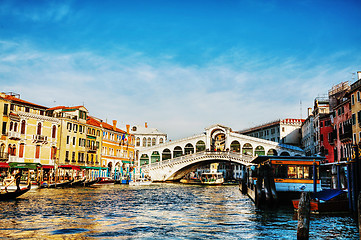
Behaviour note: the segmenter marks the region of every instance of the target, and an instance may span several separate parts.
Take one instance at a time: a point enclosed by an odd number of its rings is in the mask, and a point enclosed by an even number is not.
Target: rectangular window
[[[351,96],[351,104],[354,105],[355,103],[355,98],[353,94]]]
[[[5,135],[6,133],[7,122],[3,122],[2,129],[2,134]]]
[[[73,137],[73,144],[75,147],[76,143],[76,137]]]
[[[38,159],[39,159],[40,155],[40,145],[37,145],[36,148],[35,158]]]
[[[19,149],[19,158],[23,158],[24,152],[24,148],[25,144],[23,143],[21,143]]]
[[[72,152],[72,161],[75,162],[75,152]]]
[[[66,144],[69,144],[70,142],[70,136],[67,136]]]
[[[354,143],[356,143],[356,133],[354,133],[353,136]]]
[[[356,123],[356,115],[354,114],[352,114],[352,125],[355,125]]]
[[[357,95],[357,101],[360,102],[360,92],[358,90]]]
[[[4,110],[3,115],[8,115],[8,104],[4,104]]]
[[[69,151],[66,151],[65,157],[65,161],[69,161]]]

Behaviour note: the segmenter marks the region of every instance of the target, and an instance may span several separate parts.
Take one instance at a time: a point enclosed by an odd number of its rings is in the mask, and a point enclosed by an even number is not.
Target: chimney
[[[145,122],[145,128],[149,127],[148,126],[147,122]]]
[[[117,121],[115,120],[113,120],[113,128],[114,132],[116,129]]]
[[[130,125],[126,125],[126,130],[129,135],[129,133]]]
[[[358,80],[361,80],[361,71],[358,71],[357,74]]]
[[[309,107],[308,110],[308,117],[312,115],[312,108]]]

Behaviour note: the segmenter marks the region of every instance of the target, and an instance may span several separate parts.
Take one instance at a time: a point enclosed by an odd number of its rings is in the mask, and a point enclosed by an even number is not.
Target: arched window
[[[13,129],[13,124],[15,123],[11,122],[10,121],[9,130],[10,131],[14,130]]]
[[[265,148],[264,150],[263,146],[257,146],[255,150],[255,155],[260,156],[264,156],[265,154]]]
[[[143,147],[146,147],[147,145],[147,140],[144,136],[143,141]]]
[[[138,136],[136,139],[136,146],[140,146],[140,138]]]
[[[156,145],[156,138],[153,138],[152,141],[152,146]]]
[[[158,162],[160,161],[160,155],[158,151],[154,151],[151,156],[151,163]]]
[[[173,155],[174,158],[179,157],[183,155],[183,151],[181,147],[179,146],[177,146],[174,148]]]
[[[21,125],[21,134],[25,134],[25,130],[26,124],[25,120],[22,120]]]
[[[247,143],[245,145],[244,143],[242,150],[242,154],[251,155],[252,157],[253,153],[253,149],[251,144]]]
[[[37,126],[37,135],[41,135],[41,129],[42,131],[41,127],[42,128],[40,121]]]
[[[12,147],[12,154],[10,155],[15,156],[16,156],[16,146],[15,143]]]
[[[287,152],[283,152],[279,155],[282,156],[289,156],[291,155]]]
[[[164,142],[163,138],[160,138],[159,140],[159,144],[162,144]]]
[[[230,146],[230,151],[233,152],[238,152],[239,154],[240,150],[240,144],[239,142],[235,140],[235,141],[232,142]]]
[[[18,126],[17,122],[15,122],[14,127],[14,132],[17,132],[17,126]]]
[[[168,149],[164,149],[162,153],[162,161],[164,161],[170,159],[171,159],[171,151]]]
[[[271,149],[267,152],[267,156],[277,156],[277,151],[275,149]]]
[[[194,148],[192,144],[188,143],[185,147],[185,155],[194,153]]]
[[[149,158],[147,154],[142,154],[140,160],[140,165],[144,165],[149,163]]]
[[[56,138],[56,127],[57,126],[53,125],[52,130],[52,138]]]
[[[148,141],[148,147],[152,146],[151,145],[151,138],[149,137],[147,141]]]
[[[200,152],[205,150],[206,148],[204,141],[200,140],[196,143],[196,152]]]

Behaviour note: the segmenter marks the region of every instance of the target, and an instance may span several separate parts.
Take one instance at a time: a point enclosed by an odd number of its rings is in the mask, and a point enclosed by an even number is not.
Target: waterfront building
[[[129,129],[130,125],[126,126],[127,130],[125,131],[117,128],[117,121],[113,119],[113,126],[107,123],[93,117],[88,118],[88,123],[101,127],[103,132],[102,143],[101,156],[102,166],[107,167],[108,171],[108,175],[113,178],[119,179],[122,176],[128,176],[134,164],[134,146],[135,140],[133,135],[129,133]]]
[[[331,144],[330,140],[333,140],[329,137],[331,136],[333,132],[333,128],[331,124],[331,114],[321,114],[319,117],[319,142],[320,148],[319,155],[323,156],[327,157],[326,158],[325,162],[333,162],[334,160],[334,150],[332,145]]]
[[[134,135],[135,139],[136,159],[139,159],[138,153],[143,149],[161,144],[165,143],[167,140],[167,134],[160,132],[158,129],[154,128],[149,128],[147,122],[146,122],[144,126],[138,125],[132,127],[130,131],[131,134]],[[161,156],[159,152],[154,152],[151,158],[151,162],[155,162],[160,161],[160,156]],[[146,163],[150,163],[148,157],[142,156],[140,156],[140,165],[142,165]],[[138,163],[135,164],[138,165]]]
[[[2,123],[0,146],[2,155],[2,161],[6,160],[10,164],[14,166],[18,163],[27,164],[53,165],[56,158],[58,130],[58,119],[51,117],[45,115],[47,107],[32,103],[21,99],[19,94],[11,93],[1,93],[0,96],[1,101]]]
[[[296,119],[286,118],[288,119],[283,119],[264,124],[244,130],[238,131],[238,133],[253,137],[264,139],[266,140],[294,146],[301,146],[301,125],[306,120],[302,119]]]
[[[61,168],[70,169],[80,171],[80,169],[85,169],[84,175],[92,178],[104,175],[104,169],[101,168],[100,156],[100,152],[102,133],[101,127],[87,122],[88,116],[88,110],[83,106],[66,107],[64,106],[59,106],[47,109],[47,115],[55,117],[59,120],[58,150],[56,165]]]
[[[344,82],[335,86],[329,91],[330,107],[332,110],[331,118],[331,122],[333,127],[333,132],[329,136],[329,141],[332,146],[333,144],[334,158],[327,159],[331,162],[344,161],[351,157],[352,137],[352,124],[351,101],[349,92],[351,88],[348,82]]]
[[[328,160],[327,155],[329,154],[327,150],[326,152],[325,149],[323,145],[323,134],[321,138],[321,129],[324,125],[324,120],[325,122],[327,118],[330,118],[329,101],[328,95],[327,97],[319,97],[315,98],[314,103],[313,113],[314,119],[314,127],[315,133],[314,137],[315,145],[315,150],[316,154],[324,156],[326,155],[327,160]],[[321,118],[322,120],[322,127],[321,124]]]
[[[352,128],[353,138],[353,144],[359,144],[361,140],[361,71],[359,71],[358,73],[357,71],[357,76],[358,80],[351,85],[350,95],[351,107]]]
[[[314,117],[312,112],[312,108],[308,108],[308,116],[302,124],[301,126],[302,140],[301,139],[302,148],[304,149],[306,157],[307,156],[311,156],[315,154],[316,153],[315,144],[315,136],[314,121]]]

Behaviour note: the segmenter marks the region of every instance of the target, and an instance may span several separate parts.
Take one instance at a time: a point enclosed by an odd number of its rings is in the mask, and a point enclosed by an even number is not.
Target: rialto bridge
[[[244,165],[248,165],[253,158],[259,155],[271,155],[294,156],[299,156],[304,155],[304,151],[300,148],[275,142],[252,137],[232,132],[231,128],[217,124],[206,128],[204,133],[202,134],[141,149],[138,153],[138,162],[142,172],[149,175],[155,181],[174,181],[180,179],[190,172],[204,165],[216,162],[231,162]]]

